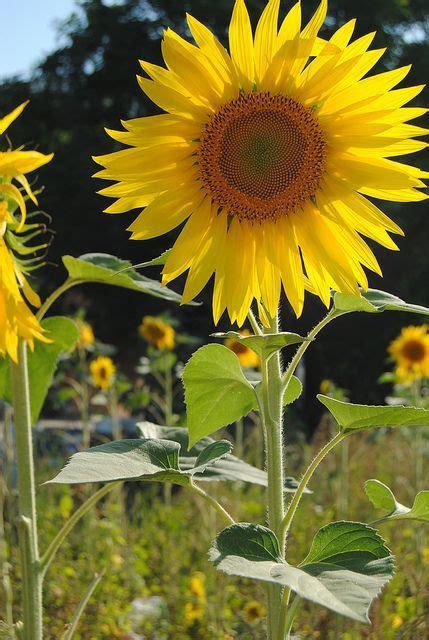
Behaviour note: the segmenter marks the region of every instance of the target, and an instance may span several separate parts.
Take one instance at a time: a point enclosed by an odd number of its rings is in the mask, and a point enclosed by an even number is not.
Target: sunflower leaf
[[[264,356],[267,357],[288,346],[301,343],[308,339],[295,333],[287,332],[282,332],[275,334],[270,334],[243,336],[239,333],[234,331],[229,331],[225,333],[216,333],[212,334],[213,337],[221,339],[233,339],[242,343],[257,353],[260,357]]]
[[[63,262],[68,272],[70,279],[82,282],[90,282],[122,287],[150,295],[170,301],[177,302],[181,302],[181,296],[167,287],[163,287],[159,282],[137,273],[129,262],[108,254],[98,253],[92,253],[83,255],[77,258],[67,255],[63,257]]]
[[[369,622],[368,613],[371,603],[393,574],[393,558],[381,537],[373,528],[360,522],[333,522],[316,532],[310,551],[303,563],[298,567],[288,564],[281,558],[278,541],[274,533],[264,526],[242,523],[228,527],[218,535],[210,550],[210,558],[218,569],[228,574],[289,587],[299,596],[328,608],[340,614],[362,622]]]
[[[213,444],[219,442],[209,437],[202,438],[188,450],[188,440],[189,434],[187,428],[161,426],[148,422],[144,422],[137,425],[143,438],[165,439],[177,442],[181,445],[181,449],[179,461],[181,470],[192,471],[197,481],[241,481],[267,487],[267,476],[266,472],[255,467],[228,453],[221,458],[212,461],[203,472],[195,472],[198,457]],[[284,493],[294,493],[299,483],[293,477],[285,477]],[[312,493],[306,489],[305,493]]]
[[[398,502],[390,488],[383,483],[375,479],[371,479],[365,482],[365,491],[370,501],[376,509],[382,509],[388,512],[381,520],[394,519],[411,519],[429,523],[429,491],[421,491],[415,497],[413,504],[411,508],[405,506]]]
[[[373,406],[354,404],[342,401],[320,394],[317,397],[320,402],[326,406],[337,422],[340,432],[346,434],[365,429],[385,427],[408,426],[423,426],[429,424],[429,410],[421,408],[401,406]]]
[[[68,484],[79,483],[109,482],[123,480],[167,481],[180,484],[186,484],[189,480],[189,474],[181,471],[179,467],[179,457],[180,445],[174,441],[149,439],[125,439],[111,442],[93,447],[87,450],[76,453],[72,456],[67,464],[49,483],[64,483]]]
[[[374,289],[369,289],[360,296],[335,292],[333,297],[335,310],[346,312],[350,312],[355,311],[373,313],[380,313],[386,311],[402,311],[425,315],[429,315],[429,308],[417,305],[407,303],[395,295],[382,291]]]
[[[73,349],[79,337],[78,330],[75,323],[68,317],[50,317],[40,321],[42,326],[51,342],[47,343],[36,341],[34,351],[28,351],[28,369],[30,392],[31,413],[32,423],[37,422],[53,378],[60,355]],[[10,375],[7,359],[2,359],[0,369],[0,396],[7,402],[12,402],[12,395]]]
[[[184,369],[183,378],[185,389],[185,400],[187,407],[187,425],[189,432],[189,446],[192,447],[197,441],[234,422],[247,414],[257,406],[257,396],[252,386],[244,376],[237,356],[225,346],[216,344],[209,344],[198,349],[189,360]]]
[[[303,388],[302,384],[299,378],[295,376],[292,376],[285,390],[283,398],[283,404],[286,405],[292,404],[294,402],[299,398],[302,392]]]

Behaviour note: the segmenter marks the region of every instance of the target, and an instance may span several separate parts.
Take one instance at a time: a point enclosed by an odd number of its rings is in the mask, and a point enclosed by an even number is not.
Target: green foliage
[[[138,424],[143,438],[165,438],[179,443],[181,447],[179,462],[181,470],[190,470],[196,466],[198,458],[203,455],[205,450],[218,442],[209,437],[205,437],[189,448],[189,434],[187,428],[159,426],[148,422]],[[207,467],[203,474],[196,473],[194,477],[200,481],[216,481],[229,480],[246,482],[267,487],[267,473],[259,469],[228,453],[227,453],[220,463]],[[295,491],[296,483],[293,478],[289,478],[284,491]]]
[[[51,342],[47,343],[36,341],[33,353],[28,351],[28,369],[30,390],[32,423],[35,423],[38,419],[53,379],[58,360],[62,354],[72,351],[78,339],[78,330],[72,319],[65,317],[52,317],[42,320],[41,324]],[[11,384],[7,359],[0,359],[0,395],[5,400],[11,403]]]
[[[183,440],[156,439],[152,437],[148,438],[120,440],[96,446],[73,455],[66,466],[49,483],[111,482],[117,480],[128,481],[132,480],[169,482],[181,485],[188,485],[192,476],[205,480],[242,480],[259,484],[266,484],[266,474],[230,455],[231,444],[226,440],[216,441],[206,439],[201,448],[194,452],[194,456],[186,456],[184,465],[179,455]],[[176,433],[184,430],[179,428],[168,430]],[[150,426],[142,429],[146,433],[151,431]]]
[[[292,376],[285,390],[283,400],[284,405],[292,404],[294,402],[299,398],[302,392],[303,388],[301,381],[296,376]]]
[[[429,424],[429,410],[421,408],[397,406],[371,406],[354,404],[337,400],[333,398],[319,394],[317,397],[321,403],[325,405],[335,419],[338,425],[339,431],[344,434],[348,434],[359,430],[384,427],[413,426],[421,427]]]
[[[326,607],[340,614],[362,622],[369,622],[368,611],[372,601],[393,575],[393,559],[379,534],[373,529],[361,523],[341,521],[328,524],[316,533],[310,550],[305,560],[296,568],[281,559],[277,537],[266,527],[244,523],[230,526],[219,534],[210,551],[210,557],[219,570],[229,574],[281,585],[289,587],[301,597]]]
[[[261,357],[267,357],[288,346],[302,343],[307,339],[295,333],[287,332],[280,332],[276,334],[270,334],[243,336],[239,333],[235,331],[229,331],[225,333],[215,333],[211,336],[223,339],[231,338],[240,342],[253,350]]]
[[[351,294],[338,293],[334,293],[334,306],[338,311],[349,312],[356,311],[372,313],[381,313],[385,311],[402,311],[424,315],[429,315],[429,308],[417,305],[407,303],[398,297],[386,292],[373,289],[369,289],[360,296],[355,296]]]
[[[91,282],[117,286],[147,294],[170,301],[180,302],[181,297],[173,291],[161,285],[157,280],[153,280],[136,272],[128,261],[123,260],[111,255],[102,253],[88,253],[77,258],[67,255],[63,257],[63,262],[71,279],[80,282]]]
[[[405,506],[398,502],[390,488],[383,483],[375,479],[371,479],[365,482],[365,491],[370,501],[376,509],[382,509],[388,512],[381,520],[400,519],[410,519],[429,523],[429,491],[421,491],[415,497],[413,504],[411,508]]]
[[[189,446],[193,445],[200,439],[215,432],[219,429],[232,423],[248,413],[257,406],[257,398],[253,387],[244,376],[237,356],[225,346],[216,344],[209,344],[197,350],[190,359],[185,367],[183,374],[183,380],[185,388],[185,400],[187,407],[187,425],[189,432]]]

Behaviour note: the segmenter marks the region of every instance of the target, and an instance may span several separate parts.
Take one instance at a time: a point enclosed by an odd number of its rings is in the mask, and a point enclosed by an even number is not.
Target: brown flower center
[[[421,342],[417,340],[410,340],[404,344],[402,351],[403,356],[409,360],[413,362],[418,362],[422,361],[425,357],[425,345]]]
[[[198,156],[201,180],[214,201],[241,220],[260,221],[277,218],[304,205],[316,192],[320,185],[326,158],[326,141],[320,126],[313,112],[293,99],[280,95],[272,95],[268,93],[253,93],[244,95],[222,106],[206,125],[202,136]]]

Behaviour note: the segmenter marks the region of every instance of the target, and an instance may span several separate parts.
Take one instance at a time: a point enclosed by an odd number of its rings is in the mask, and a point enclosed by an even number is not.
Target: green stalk
[[[281,526],[280,531],[279,540],[282,548],[284,548],[286,537],[302,496],[312,476],[320,463],[329,452],[347,436],[342,433],[338,433],[335,437],[328,442],[318,453],[310,464],[305,472],[289,505]]]
[[[268,477],[268,524],[271,530],[278,536],[281,531],[282,522],[284,517],[284,487],[283,446],[282,399],[283,393],[282,374],[279,354],[275,353],[269,357],[263,355],[261,361],[262,378],[261,393],[261,415],[264,433],[265,445],[266,468]],[[271,584],[267,587],[268,595],[267,627],[269,640],[276,640],[279,617],[281,607],[282,589],[280,585]],[[276,317],[272,322],[270,327],[266,329],[265,333],[278,333],[278,322]]]
[[[24,629],[23,636],[24,640],[42,640],[43,635],[42,604],[42,577],[39,560],[36,499],[32,431],[26,343],[20,339],[18,350],[19,363],[11,363],[12,391],[15,423],[16,441],[16,458],[18,474],[18,495],[20,534],[20,549],[22,562],[23,584],[23,615]]]
[[[47,312],[56,300],[64,293],[69,289],[80,284],[85,283],[85,280],[76,280],[69,278],[48,297],[41,306],[38,311],[36,315],[39,321],[45,316]]]

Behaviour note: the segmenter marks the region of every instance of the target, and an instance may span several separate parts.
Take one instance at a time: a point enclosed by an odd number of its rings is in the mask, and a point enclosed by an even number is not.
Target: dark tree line
[[[157,112],[140,91],[135,80],[139,58],[160,63],[160,36],[167,25],[186,35],[185,11],[189,12],[213,28],[225,42],[233,0],[194,0],[178,3],[171,0],[131,0],[107,5],[101,0],[82,0],[76,3],[76,11],[58,28],[61,46],[34,69],[27,81],[13,76],[0,86],[0,114],[29,97],[32,104],[11,131],[14,144],[38,144],[43,151],[55,151],[55,160],[40,173],[40,182],[47,187],[42,197],[43,208],[52,215],[56,236],[50,252],[50,261],[57,265],[64,253],[78,255],[88,251],[105,251],[138,262],[158,254],[172,242],[174,235],[145,243],[129,242],[126,228],[137,212],[115,216],[100,214],[107,201],[95,193],[103,185],[89,176],[97,169],[90,156],[112,151],[116,145],[104,132],[104,127],[119,128],[119,119]],[[309,391],[313,394],[321,378],[330,376],[343,386],[353,388],[353,399],[358,400],[368,394],[371,399],[382,399],[383,390],[374,386],[375,379],[382,372],[386,345],[402,324],[412,322],[412,317],[387,315],[376,318],[360,316],[340,320],[313,350],[307,361]],[[374,45],[391,47],[379,67],[414,63],[409,82],[421,84],[428,77],[429,57],[429,8],[426,0],[331,0],[327,30],[354,17],[358,18],[357,35],[378,30]],[[428,303],[429,264],[427,258],[429,232],[427,205],[423,203],[402,206],[383,203],[383,208],[403,226],[407,238],[399,240],[400,254],[376,248],[385,275],[384,279],[372,278],[372,286],[383,288],[417,303]],[[65,311],[82,302],[102,339],[120,343],[125,352],[133,350],[135,329],[142,314],[158,310],[159,303],[150,299],[134,298],[121,291],[91,289],[74,295],[65,302]],[[180,314],[186,330],[206,337],[212,329],[208,306],[190,310],[183,308]],[[311,325],[324,312],[318,302],[309,300],[300,328]],[[63,270],[54,266],[47,266],[40,284],[46,292],[60,279]],[[249,0],[248,5],[255,19],[264,4],[261,0]],[[297,328],[292,313],[286,310],[283,321],[291,328]],[[304,0],[304,13],[310,14],[317,4],[312,0]],[[418,162],[428,167],[428,156],[420,155]],[[415,104],[423,104],[424,98],[419,97]]]

